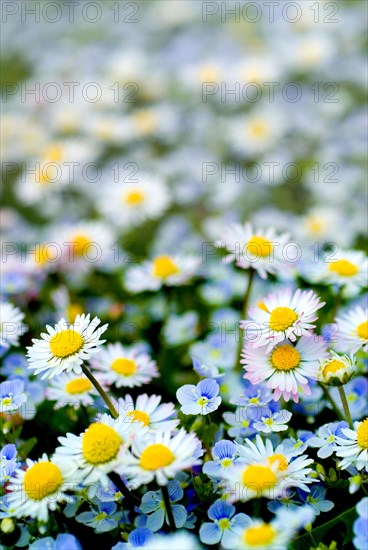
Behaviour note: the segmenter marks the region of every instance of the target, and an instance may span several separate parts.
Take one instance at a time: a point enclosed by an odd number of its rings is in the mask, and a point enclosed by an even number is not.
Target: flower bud
[[[326,385],[339,386],[346,384],[351,378],[356,370],[355,365],[355,360],[345,355],[339,355],[332,351],[330,353],[330,357],[320,360],[320,365],[318,375],[319,381]]]

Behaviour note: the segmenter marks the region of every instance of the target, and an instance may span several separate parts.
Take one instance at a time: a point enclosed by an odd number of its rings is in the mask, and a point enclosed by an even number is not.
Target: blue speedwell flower
[[[215,380],[211,379],[204,379],[197,384],[197,386],[187,384],[178,389],[176,395],[178,400],[181,405],[181,411],[185,414],[190,414],[195,415],[199,414],[206,415],[216,410],[221,403],[221,398],[219,395],[219,386]]]
[[[168,525],[169,522],[161,492],[149,491],[143,497],[140,509],[143,513],[148,514],[146,523],[146,527],[153,532],[155,532],[162,528],[165,520]],[[171,505],[176,527],[179,528],[183,527],[187,518],[187,511],[183,505],[175,504]],[[178,482],[172,479],[167,485],[170,501],[174,503],[182,499],[183,495],[183,490]]]
[[[353,541],[354,545],[357,550],[366,550],[368,547],[368,497],[364,497],[356,506],[356,510],[359,516],[355,521],[353,527],[354,537]]]
[[[203,466],[203,472],[209,476],[216,479],[221,479],[223,471],[227,469],[233,465],[236,460],[236,446],[233,442],[226,440],[221,440],[215,444],[212,450],[212,455],[215,460],[206,462]]]
[[[227,538],[231,538],[235,531],[247,525],[247,516],[242,513],[234,515],[236,510],[233,505],[220,499],[210,506],[208,512],[208,516],[212,521],[212,523],[203,523],[199,532],[201,543],[213,545],[222,542],[225,547],[229,547],[229,543],[227,543]]]
[[[322,512],[327,512],[331,510],[334,506],[333,502],[325,499],[326,490],[323,486],[319,485],[314,485],[310,488],[310,492],[308,492],[298,489],[298,493],[302,501],[312,506],[316,515],[318,515]]]
[[[76,517],[76,520],[81,523],[85,524],[90,527],[94,528],[96,533],[101,533],[110,531],[116,528],[122,516],[120,513],[116,513],[117,507],[116,503],[112,502],[98,502],[97,507],[94,507],[91,511],[83,512]]]
[[[0,413],[10,413],[15,411],[19,409],[22,404],[26,402],[26,396],[24,392],[24,382],[19,379],[15,379],[7,381],[0,383]]]
[[[0,482],[3,483],[9,480],[10,477],[14,472],[20,465],[16,460],[16,456],[17,452],[16,448],[14,444],[6,444],[0,451]]]
[[[129,535],[127,543],[120,542],[113,546],[110,550],[122,550],[134,548],[144,548],[152,540],[154,536],[152,532],[148,529],[144,528],[137,528],[132,531]]]
[[[29,550],[82,550],[82,547],[79,542],[74,535],[66,533],[62,533],[64,534],[59,534],[55,540],[51,537],[47,537],[39,539],[34,542],[29,546]]]
[[[345,421],[340,422],[334,422],[326,424],[320,427],[317,431],[316,436],[312,437],[308,440],[308,445],[313,448],[319,448],[317,455],[321,458],[326,458],[332,455],[336,448],[336,437],[345,437],[341,429],[349,427]]]

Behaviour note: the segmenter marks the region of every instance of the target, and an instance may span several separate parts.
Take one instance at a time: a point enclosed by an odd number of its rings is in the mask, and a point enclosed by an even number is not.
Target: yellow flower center
[[[144,200],[145,196],[144,192],[137,189],[136,190],[132,190],[128,192],[128,193],[124,195],[124,202],[129,205],[132,206],[136,206],[141,204]]]
[[[268,524],[264,523],[256,527],[252,527],[245,530],[243,537],[245,543],[250,546],[258,547],[263,548],[272,542],[276,535],[275,530]]]
[[[249,126],[249,132],[252,137],[257,139],[261,139],[268,135],[268,125],[266,121],[262,120],[258,119],[260,120],[255,120],[250,123]]]
[[[242,478],[242,482],[245,487],[256,488],[261,488],[261,491],[271,487],[275,485],[277,481],[276,475],[270,467],[258,465],[250,465],[243,471]]]
[[[292,345],[284,344],[279,346],[272,352],[271,357],[271,362],[273,366],[276,370],[287,371],[292,370],[298,366],[300,362],[300,354]]]
[[[329,362],[326,365],[323,369],[323,376],[325,377],[330,373],[334,373],[344,368],[345,368],[345,364],[341,361],[333,359]]]
[[[100,512],[100,513],[96,515],[95,520],[98,521],[102,521],[102,520],[107,518],[108,517],[106,513],[104,512]]]
[[[131,418],[132,422],[137,421],[137,422],[141,422],[146,426],[148,426],[150,422],[150,418],[148,414],[142,411],[136,410],[129,412],[128,416]]]
[[[63,158],[63,152],[62,147],[58,144],[54,143],[47,147],[44,153],[44,157],[47,162],[60,162]]]
[[[368,338],[368,320],[367,320],[358,325],[357,329],[357,333],[360,338],[364,340],[367,340]]]
[[[118,358],[114,360],[111,366],[111,369],[117,373],[126,376],[131,376],[136,372],[137,368],[136,362],[130,359],[126,358],[121,357],[123,358]]]
[[[24,478],[24,489],[28,497],[32,500],[39,501],[54,493],[59,490],[63,482],[63,478],[60,469],[56,464],[49,462],[39,462],[30,467],[26,472]]]
[[[65,388],[68,393],[71,394],[81,394],[85,392],[89,391],[92,389],[92,385],[88,379],[83,377],[79,378],[77,378],[68,382]]]
[[[153,262],[153,275],[157,277],[165,279],[165,278],[176,274],[180,271],[170,256],[166,256],[162,255],[155,258]]]
[[[349,277],[353,276],[357,274],[359,270],[357,266],[351,262],[347,260],[342,259],[337,261],[330,264],[329,267],[330,271],[336,273],[342,277]]]
[[[325,228],[326,227],[326,223],[322,219],[317,217],[318,216],[310,216],[307,220],[307,227],[311,233],[315,235],[319,235]]]
[[[287,469],[288,465],[288,462],[286,457],[282,454],[277,453],[269,457],[269,461],[270,465],[274,464],[276,462],[278,463],[277,467],[279,471],[283,471]]]
[[[174,461],[175,457],[171,450],[166,446],[162,444],[156,443],[158,444],[153,444],[144,449],[141,456],[140,463],[141,467],[146,470],[156,470],[163,467],[167,466]]]
[[[81,335],[77,332],[71,329],[67,329],[57,333],[50,339],[50,348],[51,352],[55,357],[62,358],[70,356],[79,351],[83,345],[84,341]]]
[[[82,234],[76,234],[72,240],[72,244],[71,246],[74,252],[77,256],[81,256],[86,253],[91,245],[91,240],[86,235]]]
[[[55,259],[56,258],[56,254],[55,250],[51,247],[51,248],[47,245],[42,245],[36,248],[34,260],[36,264],[40,264],[41,266],[50,261]]]
[[[273,249],[273,244],[267,239],[261,236],[253,235],[249,241],[246,246],[248,252],[253,255],[259,257],[263,257],[263,258],[267,257],[272,253]]]
[[[157,125],[158,120],[156,114],[152,111],[148,109],[144,109],[133,113],[133,119],[136,129],[139,133],[144,135],[152,133],[155,129]]]
[[[358,428],[357,431],[357,437],[358,445],[364,449],[368,449],[368,418],[365,419],[365,420],[360,423]]]
[[[220,77],[220,72],[219,70],[216,66],[210,65],[206,66],[204,66],[200,68],[199,74],[199,78],[201,83],[206,82],[216,82],[218,81]]]
[[[233,463],[233,461],[229,458],[224,458],[221,462],[222,467],[226,468],[231,466]]]
[[[230,520],[227,518],[223,518],[218,521],[218,525],[221,530],[229,529],[230,527]]]
[[[104,464],[115,458],[123,441],[119,434],[112,428],[102,423],[92,423],[83,435],[82,444],[83,455],[86,461],[94,465]]]
[[[271,312],[270,319],[270,328],[278,332],[280,331],[284,331],[290,327],[291,327],[298,317],[296,313],[291,308],[287,307],[277,307]]]

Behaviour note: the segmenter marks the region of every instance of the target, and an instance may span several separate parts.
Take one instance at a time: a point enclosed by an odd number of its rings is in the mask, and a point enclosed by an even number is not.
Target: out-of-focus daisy
[[[181,411],[185,414],[189,414],[198,415],[196,414],[206,415],[218,409],[221,403],[221,398],[219,394],[220,389],[218,383],[212,379],[203,379],[196,385],[198,386],[187,384],[179,388],[176,393],[177,398],[181,406]]]
[[[26,402],[27,398],[24,392],[25,381],[18,379],[4,381],[0,385],[0,413],[8,413],[13,412],[17,410]]]
[[[128,227],[140,225],[147,219],[155,219],[161,216],[169,205],[170,201],[169,193],[166,184],[161,180],[150,175],[138,172],[137,178],[137,182],[110,183],[104,187],[104,192],[98,198],[96,205],[111,223],[119,227]],[[133,176],[131,176],[129,181],[133,181]]]
[[[284,247],[289,239],[289,235],[285,233],[278,235],[272,227],[265,230],[253,227],[249,222],[244,225],[238,224],[231,225],[224,230],[223,237],[216,242],[217,246],[226,248],[229,252],[225,259],[226,262],[235,261],[238,266],[244,269],[252,268],[258,271],[261,278],[266,278],[268,273],[275,273],[286,266],[284,251]]]
[[[367,285],[368,260],[364,252],[357,250],[348,250],[346,251],[339,251],[333,254],[331,253],[328,254],[316,264],[315,269],[311,269],[311,280],[315,282],[321,282],[327,284],[333,284],[346,289],[345,292],[349,295],[357,295],[361,289]]]
[[[94,396],[98,395],[97,391],[89,380],[84,375],[78,376],[72,373],[63,373],[52,380],[46,390],[46,398],[52,401],[56,401],[55,410],[69,405],[77,409],[81,406],[87,407],[94,404]]]
[[[264,522],[262,519],[253,519],[243,513],[244,517],[244,522],[241,527],[233,530],[222,542],[223,547],[230,550],[252,550],[256,548],[264,550],[271,549],[286,550],[294,532],[276,520],[269,523]]]
[[[262,108],[262,110],[254,111],[250,114],[238,117],[234,120],[230,120],[227,124],[227,133],[228,139],[234,150],[241,154],[261,154],[273,148],[276,143],[279,144],[279,140],[285,129],[285,117],[282,116],[279,110]]]
[[[91,321],[89,314],[82,314],[77,316],[74,323],[70,325],[63,318],[53,327],[46,325],[47,333],[41,333],[41,339],[32,339],[33,346],[27,348],[28,350],[29,369],[34,369],[34,374],[44,373],[42,378],[51,378],[59,374],[64,371],[68,372],[73,371],[77,374],[81,373],[81,366],[83,362],[90,359],[91,355],[99,351],[99,346],[105,342],[99,338],[107,328],[107,324],[97,328],[100,323],[100,319],[96,317]]]
[[[310,337],[302,336],[298,341],[295,346],[288,340],[280,343],[270,350],[266,351],[262,348],[245,347],[242,353],[242,363],[246,372],[244,377],[254,384],[258,384],[266,380],[266,387],[274,390],[274,399],[278,400],[282,395],[287,402],[291,398],[297,403],[299,390],[308,395],[312,394],[307,379],[316,379],[319,366],[319,360],[327,355],[327,345],[321,337]]]
[[[152,379],[159,376],[156,363],[145,353],[139,347],[135,346],[128,348],[118,342],[113,344],[109,344],[101,350],[97,357],[93,358],[91,365],[94,369],[98,370],[100,374],[100,379],[104,384],[109,385],[114,384],[117,388],[124,387],[134,387],[149,383]]]
[[[48,518],[48,510],[56,510],[59,502],[72,502],[72,497],[67,495],[65,491],[70,489],[72,483],[75,486],[79,479],[77,475],[77,464],[72,460],[66,460],[64,456],[60,461],[55,458],[50,461],[45,453],[42,458],[35,462],[27,458],[27,470],[18,469],[15,476],[10,479],[10,483],[7,487],[8,492],[7,499],[10,507],[16,517],[25,517],[29,516],[45,523]]]
[[[25,316],[20,310],[20,309],[9,302],[0,302],[0,317],[1,321],[0,326],[0,348],[8,349],[11,346],[19,346],[19,337],[26,331],[26,327],[22,322]]]
[[[178,472],[199,464],[202,462],[199,458],[203,453],[200,442],[194,433],[187,433],[184,429],[180,429],[178,433],[171,437],[170,432],[158,432],[148,440],[140,437],[135,439],[132,446],[132,453],[126,454],[123,461],[122,470],[135,489],[141,485],[149,483],[155,479],[159,485],[166,485],[169,479],[173,479]]]
[[[141,423],[133,424],[126,421],[125,417],[120,416],[115,420],[107,414],[104,414],[99,417],[98,422],[93,423],[79,436],[69,433],[64,437],[58,437],[61,446],[56,448],[54,456],[59,460],[66,458],[73,459],[77,464],[81,472],[83,483],[88,484],[100,481],[102,485],[108,485],[108,479],[107,474],[117,469],[121,464],[123,456],[127,451],[128,447],[135,436],[144,439],[143,437],[147,430]]]
[[[320,359],[320,364],[318,374],[318,379],[324,384],[335,386],[340,386],[347,383],[356,371],[355,357],[349,357],[346,355],[339,355],[331,350],[329,357]]]
[[[335,318],[338,328],[338,340],[336,344],[336,349],[343,351],[350,351],[354,353],[362,347],[363,351],[368,351],[368,309],[363,310],[362,306],[358,306],[350,310],[344,316]]]
[[[161,403],[161,396],[143,394],[138,396],[135,403],[132,397],[128,394],[123,398],[119,398],[117,408],[120,416],[124,417],[126,422],[141,422],[148,427],[150,431],[173,431],[180,422],[175,418],[176,412],[173,403]]]
[[[151,291],[158,290],[164,285],[171,286],[178,286],[187,282],[198,270],[200,259],[191,256],[179,255],[158,255],[153,260],[145,261],[141,266],[133,266],[127,270],[125,285],[128,291],[135,293],[151,290]]]
[[[293,295],[289,287],[278,292],[269,294],[263,301],[262,307],[253,307],[249,309],[249,313],[252,320],[241,321],[241,326],[244,330],[244,340],[254,347],[267,346],[267,352],[279,343],[287,339],[295,341],[298,336],[312,336],[311,329],[315,328],[314,322],[317,318],[316,311],[324,305],[324,302],[320,302],[320,298],[312,291],[304,291],[297,289]]]
[[[355,466],[358,470],[362,470],[363,468],[368,469],[368,418],[360,422],[354,422],[354,430],[347,428],[342,428],[343,436],[345,437],[336,437],[336,455],[341,458],[343,458],[339,465],[341,469],[346,469],[351,465]]]

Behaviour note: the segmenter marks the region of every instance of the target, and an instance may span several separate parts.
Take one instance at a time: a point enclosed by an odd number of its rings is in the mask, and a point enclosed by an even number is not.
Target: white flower
[[[46,325],[47,333],[41,333],[41,339],[32,339],[33,346],[27,348],[28,350],[29,369],[34,369],[34,374],[38,374],[44,372],[43,378],[47,377],[51,378],[59,374],[64,371],[68,372],[73,371],[78,375],[82,372],[81,367],[82,363],[90,358],[91,355],[99,351],[99,346],[105,342],[99,338],[107,328],[107,324],[97,328],[101,321],[96,317],[90,322],[90,315],[77,315],[74,323],[70,325],[63,318],[53,327]]]
[[[158,290],[164,285],[171,286],[178,286],[187,282],[198,270],[200,259],[194,257],[178,255],[173,256],[167,255],[160,255],[149,261],[145,261],[142,265],[129,268],[126,273],[126,280],[125,285],[128,291],[135,293],[151,290],[151,291]]]
[[[317,319],[316,311],[324,305],[324,302],[320,302],[320,298],[312,291],[304,291],[297,289],[293,295],[289,287],[278,292],[269,294],[262,302],[262,307],[254,307],[249,309],[250,316],[253,320],[241,321],[241,326],[244,330],[244,338],[248,345],[256,347],[267,345],[267,352],[279,343],[287,339],[295,341],[298,336],[312,336],[311,330],[316,326],[311,323]]]
[[[358,470],[362,470],[364,468],[368,471],[368,418],[360,422],[354,422],[354,430],[347,428],[341,428],[345,438],[340,437],[336,437],[335,444],[336,442],[336,455],[343,459],[338,466],[342,469],[346,469],[351,465],[355,466]]]
[[[134,403],[133,398],[128,394],[123,398],[119,398],[117,408],[120,416],[124,417],[126,422],[141,422],[148,427],[151,432],[162,431],[172,432],[177,427],[179,420],[173,418],[176,414],[173,403],[164,403],[160,404],[161,396],[153,395],[149,396],[146,394],[139,395]]]
[[[244,225],[236,224],[231,225],[224,230],[223,237],[216,242],[217,246],[224,247],[230,252],[225,259],[226,262],[235,261],[238,266],[244,269],[252,268],[258,271],[261,278],[266,278],[268,273],[276,273],[281,269],[285,269],[286,265],[284,253],[284,247],[289,239],[289,235],[285,233],[278,235],[272,227],[265,230],[253,227],[249,222]]]
[[[362,347],[363,351],[368,351],[368,309],[363,310],[362,306],[358,306],[350,310],[342,318],[336,317],[336,323],[338,327],[338,341],[336,345],[336,348],[342,351],[350,351],[354,353]]]
[[[27,458],[26,461],[28,467],[27,470],[19,469],[16,470],[16,476],[11,478],[8,487],[7,500],[13,516],[20,517],[28,517],[37,518],[39,521],[46,522],[48,518],[48,510],[56,510],[59,502],[69,502],[73,499],[64,492],[70,490],[75,490],[79,480],[76,463],[71,460],[66,460],[64,456],[59,460],[55,457],[50,461],[45,453],[42,458],[35,462]]]
[[[357,250],[347,250],[327,254],[315,267],[311,267],[311,280],[315,282],[321,282],[325,284],[333,284],[346,289],[346,294],[350,296],[358,294],[361,289],[367,284],[368,260],[364,252]]]
[[[114,384],[117,388],[124,387],[134,387],[149,383],[152,379],[159,376],[156,363],[145,353],[143,353],[139,347],[133,346],[129,348],[123,346],[119,343],[109,344],[101,350],[97,357],[93,358],[91,365],[94,369],[98,370],[100,374],[100,379],[104,384],[109,385]]]
[[[287,402],[291,398],[297,403],[299,390],[310,396],[311,392],[308,382],[309,379],[316,380],[319,364],[319,359],[327,355],[326,349],[327,345],[322,338],[314,335],[313,337],[302,336],[298,341],[295,346],[288,340],[280,343],[269,351],[265,351],[263,347],[257,349],[247,345],[243,350],[241,362],[244,366],[246,373],[244,377],[256,385],[266,380],[266,386],[274,391],[274,399],[278,400],[282,395]]]
[[[98,421],[93,423],[79,436],[69,433],[64,437],[58,437],[61,446],[56,448],[54,457],[60,460],[66,458],[71,458],[77,463],[84,484],[89,484],[100,481],[102,485],[108,485],[108,480],[107,474],[116,470],[121,465],[123,457],[135,436],[143,439],[148,430],[140,423],[136,423],[126,422],[125,416],[120,416],[115,420],[107,414],[103,414],[99,416]]]
[[[180,429],[174,436],[170,436],[170,432],[158,432],[154,435],[152,434],[149,440],[140,438],[136,438],[132,446],[132,453],[129,453],[124,456],[121,470],[126,476],[134,488],[149,483],[155,479],[159,485],[166,485],[169,479],[173,479],[178,472],[199,464],[202,462],[199,458],[203,453],[200,442],[194,433],[187,433],[184,429]]]
[[[9,302],[0,302],[0,347],[7,349],[11,346],[19,346],[19,337],[27,330],[26,326],[22,322],[24,315],[20,310],[20,309]]]
[[[94,396],[98,395],[97,391],[85,375],[79,376],[72,373],[63,373],[51,380],[49,385],[46,389],[46,398],[52,401],[56,401],[55,408],[56,409],[69,405],[77,409],[81,406],[87,407],[94,404]]]
[[[339,386],[347,383],[356,371],[355,357],[349,357],[346,355],[339,355],[331,350],[329,357],[320,360],[320,365],[318,373],[318,379],[324,384],[336,386]]]

